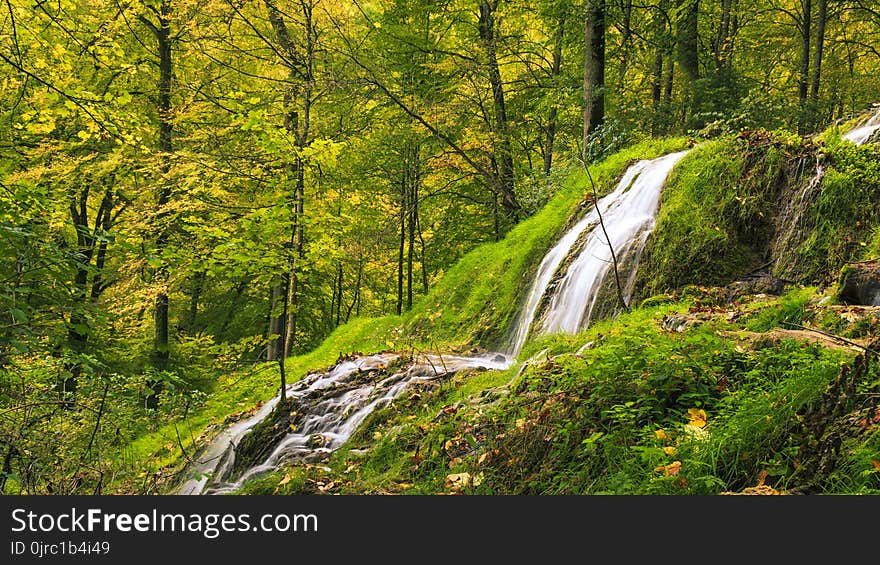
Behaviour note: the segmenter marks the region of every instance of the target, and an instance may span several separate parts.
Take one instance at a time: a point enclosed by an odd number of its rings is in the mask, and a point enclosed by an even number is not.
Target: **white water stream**
[[[296,461],[313,461],[336,449],[346,442],[370,413],[389,404],[406,389],[419,383],[426,383],[467,368],[480,368],[502,370],[510,366],[513,360],[501,354],[489,354],[482,356],[420,355],[397,371],[381,373],[400,356],[394,352],[368,356],[361,356],[338,363],[328,371],[309,374],[301,380],[287,387],[287,396],[293,399],[296,410],[305,410],[301,418],[295,418],[295,428],[288,431],[263,461],[237,476],[232,474],[236,457],[236,449],[244,436],[273,412],[279,400],[279,395],[266,403],[253,415],[225,429],[203,451],[188,471],[188,477],[178,489],[176,494],[221,494],[235,491],[248,479],[275,469],[281,464]],[[361,378],[365,373],[371,373],[365,378]]]
[[[872,135],[876,131],[880,128],[880,109],[878,109],[876,113],[862,125],[851,130],[841,137],[858,145],[864,144]]]
[[[600,199],[597,205],[608,234],[608,240],[599,225],[599,216],[595,208],[569,230],[547,254],[542,261],[524,307],[520,314],[507,349],[509,355],[517,356],[530,332],[537,310],[561,264],[584,233],[590,230],[577,257],[571,262],[559,284],[554,289],[539,333],[576,332],[588,323],[600,288],[613,266],[609,239],[619,264],[631,253],[641,254],[648,236],[654,227],[662,189],[673,166],[689,152],[681,151],[650,160],[639,161],[627,170],[613,192]],[[635,272],[633,268],[623,287],[628,300]]]

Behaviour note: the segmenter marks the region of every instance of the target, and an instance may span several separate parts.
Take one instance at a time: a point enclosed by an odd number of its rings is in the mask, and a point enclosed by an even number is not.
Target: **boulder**
[[[880,306],[880,261],[875,260],[849,264],[842,269],[839,284],[838,298],[841,303],[849,305]]]

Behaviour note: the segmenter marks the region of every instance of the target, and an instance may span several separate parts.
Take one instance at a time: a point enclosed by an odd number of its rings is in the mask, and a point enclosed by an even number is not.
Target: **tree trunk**
[[[429,291],[428,274],[428,270],[426,256],[426,247],[420,223],[419,211],[417,206],[415,215],[416,227],[420,244],[420,257],[422,281],[422,286],[423,294],[427,295]]]
[[[168,214],[166,208],[170,201],[172,189],[170,180],[173,130],[171,92],[173,71],[171,27],[171,0],[162,0],[157,11],[158,21],[155,25],[144,16],[139,18],[153,33],[156,39],[159,61],[158,95],[156,104],[159,130],[158,148],[159,158],[160,185],[156,205],[157,210],[156,219],[157,224],[156,255],[161,257],[170,235],[170,227],[164,224]],[[159,287],[154,306],[154,338],[150,361],[155,371],[160,372],[167,370],[170,352],[169,345],[169,303],[168,290],[164,287],[168,276],[166,268],[163,264],[156,271],[155,282]],[[158,395],[163,387],[160,379],[149,382],[151,391],[145,400],[145,404],[148,409],[158,408]]]
[[[662,1],[655,9],[653,25],[655,48],[652,72],[651,96],[652,100],[652,118],[651,132],[654,137],[664,134],[661,127],[662,107],[664,56],[667,52],[668,47],[667,26],[666,27],[667,16],[664,4]]]
[[[192,281],[192,286],[190,296],[190,303],[189,310],[186,322],[184,326],[188,334],[193,335],[195,330],[201,296],[206,278],[206,271],[202,269],[193,274]]]
[[[298,310],[299,266],[304,256],[304,227],[305,165],[301,158],[302,150],[309,145],[311,104],[314,85],[314,63],[316,35],[313,17],[313,0],[301,0],[299,4],[303,17],[305,60],[301,58],[292,40],[283,14],[276,5],[274,0],[263,0],[280,50],[284,57],[284,65],[288,71],[288,80],[284,95],[285,130],[293,137],[297,151],[288,168],[288,176],[295,184],[291,213],[291,245],[288,269],[285,279],[282,319],[280,324],[284,329],[280,350],[284,358],[290,354],[296,335],[297,316]],[[302,113],[299,112],[297,92],[302,89]]]
[[[221,342],[225,340],[228,327],[235,315],[240,300],[248,284],[249,274],[246,272],[241,281],[236,286],[231,303],[217,334],[217,340],[215,341]]]
[[[404,261],[406,234],[406,216],[408,204],[408,194],[406,176],[406,170],[404,166],[402,177],[400,181],[399,206],[399,215],[398,219],[399,227],[399,244],[397,262],[397,291],[396,314],[401,315],[403,310],[404,292]]]
[[[90,299],[92,303],[97,302],[106,287],[103,278],[103,274],[108,248],[108,241],[107,236],[112,228],[113,220],[112,212],[115,202],[114,189],[112,186],[107,188],[96,218],[96,228],[100,227],[101,235],[98,246],[95,264],[95,273],[93,277],[90,295]],[[96,237],[99,231],[96,229]]]
[[[112,186],[107,188],[95,216],[94,227],[89,227],[88,210],[88,201],[90,193],[90,186],[87,181],[76,196],[70,200],[69,207],[71,220],[77,239],[77,252],[75,256],[75,271],[72,289],[72,306],[68,323],[67,344],[73,358],[65,361],[63,377],[56,383],[56,389],[64,398],[63,406],[70,407],[84,367],[79,357],[86,352],[89,337],[88,320],[83,311],[89,304],[96,302],[103,290],[102,274],[106,258],[107,244],[107,237],[98,237],[103,233],[108,232],[111,226],[114,190]],[[94,270],[91,288],[89,292],[89,271]],[[93,257],[96,264],[91,268]]]
[[[812,72],[811,89],[810,95],[811,101],[811,115],[815,116],[818,109],[818,101],[820,89],[821,69],[823,58],[824,43],[827,19],[827,0],[819,0],[817,19],[816,41]]]
[[[693,82],[700,78],[698,43],[699,38],[698,31],[699,0],[681,0],[678,25],[677,43],[679,64],[689,81]]]
[[[341,311],[343,299],[343,266],[341,261],[339,261],[337,267],[337,282],[336,293],[337,297],[335,317],[335,327],[339,326],[341,322]]]
[[[604,78],[605,70],[605,0],[589,0],[587,15],[585,22],[585,56],[583,82],[583,154],[585,165],[587,160],[587,149],[589,145],[589,136],[604,122],[605,90]]]
[[[812,0],[802,0],[803,8],[801,27],[802,42],[801,43],[801,53],[798,88],[798,97],[800,113],[798,124],[799,133],[804,133],[806,129],[807,117],[808,112],[806,106],[809,82],[810,60],[811,55],[812,15]]]
[[[411,310],[413,302],[413,294],[415,239],[417,227],[417,216],[419,193],[420,146],[417,142],[410,140],[407,144],[407,174],[409,197],[409,203],[407,217],[408,228],[407,257],[407,290],[406,307],[407,311]]]
[[[270,310],[268,330],[268,334],[275,337],[270,339],[267,345],[266,361],[276,361],[280,357],[282,348],[281,338],[283,321],[283,298],[288,290],[283,286],[284,276],[276,276],[270,290]]]
[[[562,13],[559,16],[555,33],[551,67],[551,79],[554,92],[559,88],[557,82],[561,73],[561,68],[563,57],[563,47],[565,27],[568,11],[566,3]],[[544,155],[543,156],[543,171],[545,176],[549,175],[551,170],[554,150],[558,116],[558,105],[555,100],[548,113],[548,123],[546,131]]]
[[[346,324],[350,319],[353,310],[359,303],[362,283],[363,271],[363,258],[359,256],[356,278],[354,294],[350,305],[348,306],[345,317]]]
[[[484,51],[485,63],[493,96],[494,115],[493,134],[493,151],[498,164],[498,172],[495,189],[501,197],[501,203],[507,215],[514,221],[518,221],[521,208],[515,196],[515,183],[513,158],[508,119],[506,111],[505,94],[497,58],[496,20],[495,14],[499,0],[480,0],[478,28]]]
[[[632,24],[633,0],[624,0],[622,8],[623,13],[622,22],[621,55],[619,71],[618,88],[622,94],[625,90],[625,81],[628,70],[633,33]]]
[[[716,65],[719,69],[729,66],[728,53],[729,46],[731,39],[731,20],[732,0],[721,0],[721,13],[720,17],[713,49],[715,55]]]

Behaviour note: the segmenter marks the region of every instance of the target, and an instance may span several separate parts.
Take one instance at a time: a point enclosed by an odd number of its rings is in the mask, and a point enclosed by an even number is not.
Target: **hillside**
[[[673,170],[663,191],[657,226],[646,244],[631,312],[619,312],[579,333],[534,337],[529,342],[509,370],[465,369],[408,390],[368,416],[344,445],[325,455],[255,476],[241,486],[241,493],[394,493],[557,494],[880,493],[876,350],[880,312],[876,306],[842,304],[837,283],[846,263],[877,257],[878,195],[877,146],[846,143],[832,130],[814,141],[779,133],[758,131],[702,142]],[[314,353],[288,361],[288,373],[300,376],[363,353],[394,352],[406,359],[421,352],[448,355],[498,350],[508,333],[542,254],[584,213],[587,181],[583,172],[575,172],[542,211],[515,228],[505,239],[468,253],[407,316],[357,321],[340,327]],[[640,144],[607,159],[591,171],[602,193],[607,193],[628,165],[687,147],[687,139]],[[247,460],[249,450],[263,453],[280,421],[294,428],[291,408],[280,409],[246,437],[235,457]],[[393,371],[391,362],[366,369],[364,379],[379,379]]]

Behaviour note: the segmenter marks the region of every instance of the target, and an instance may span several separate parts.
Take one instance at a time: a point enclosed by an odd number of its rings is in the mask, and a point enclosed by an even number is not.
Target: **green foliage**
[[[796,251],[796,260],[805,280],[830,283],[836,279],[839,270],[845,263],[876,253],[875,231],[879,228],[878,217],[880,210],[880,150],[870,144],[857,147],[846,141],[828,146],[828,169],[823,178],[820,192],[805,214],[804,223],[810,228],[802,246]]]
[[[797,288],[790,291],[780,298],[777,304],[767,306],[747,315],[743,319],[746,328],[751,331],[766,332],[777,327],[792,327],[802,325],[807,316],[806,307],[815,294],[816,288]]]
[[[637,294],[645,296],[676,289],[688,284],[707,285],[724,284],[757,264],[771,236],[770,217],[780,173],[780,152],[774,149],[754,155],[746,142],[731,137],[702,143],[672,172],[662,195],[657,225],[649,240],[640,270]]]

